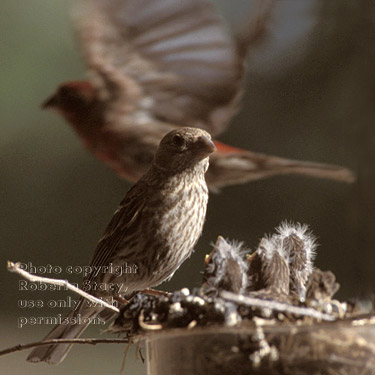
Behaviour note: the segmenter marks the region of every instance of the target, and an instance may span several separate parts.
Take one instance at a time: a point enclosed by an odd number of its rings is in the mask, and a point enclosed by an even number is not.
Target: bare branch
[[[328,314],[322,313],[312,308],[307,308],[295,306],[285,303],[275,301],[267,300],[246,296],[235,294],[227,291],[223,291],[219,294],[223,299],[240,304],[273,310],[281,312],[286,312],[297,315],[302,316],[306,316],[327,321],[334,321],[336,318]]]
[[[7,265],[8,271],[17,273],[23,277],[31,282],[39,282],[53,285],[62,286],[71,291],[94,303],[112,310],[119,314],[119,309],[112,305],[107,303],[101,299],[95,297],[70,284],[67,280],[47,278],[33,275],[26,271],[22,269],[20,263],[14,263],[8,260]]]
[[[53,344],[87,344],[94,345],[102,343],[108,344],[111,343],[118,343],[116,344],[124,343],[128,343],[131,341],[127,338],[119,339],[104,339],[88,338],[83,339],[54,339],[36,342],[28,343],[30,344],[20,344],[0,351],[0,356],[2,356],[13,352],[25,350],[30,348],[35,347]]]

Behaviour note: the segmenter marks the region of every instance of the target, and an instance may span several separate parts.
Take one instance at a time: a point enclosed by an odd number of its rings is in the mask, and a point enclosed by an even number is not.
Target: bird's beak
[[[216,147],[212,140],[208,138],[209,137],[202,135],[204,136],[200,136],[195,143],[196,148],[198,149],[204,154],[208,155],[216,151]]]
[[[56,107],[58,103],[57,104],[57,99],[56,95],[52,95],[43,102],[41,106],[43,109],[47,109],[51,108]]]

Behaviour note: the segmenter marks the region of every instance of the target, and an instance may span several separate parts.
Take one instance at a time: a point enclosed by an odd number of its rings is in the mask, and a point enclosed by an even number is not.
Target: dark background
[[[276,0],[275,12],[269,24],[268,37],[253,52],[249,60],[249,78],[243,108],[221,140],[245,148],[292,158],[334,163],[348,166],[358,174],[358,181],[351,185],[304,177],[284,176],[224,189],[220,194],[211,194],[204,233],[193,255],[163,288],[170,291],[184,287],[194,288],[200,284],[204,256],[218,235],[242,241],[253,250],[263,234],[272,232],[274,227],[285,219],[309,224],[320,244],[316,261],[318,267],[334,271],[341,286],[338,298],[368,297],[374,289],[375,274],[374,235],[375,203],[375,12],[371,0]],[[16,328],[19,316],[51,316],[65,312],[61,309],[22,309],[16,306],[19,299],[67,299],[68,293],[21,292],[18,287],[18,277],[5,271],[6,260],[31,262],[35,265],[86,265],[104,229],[117,205],[130,185],[120,179],[81,147],[81,143],[67,124],[54,113],[40,111],[40,104],[61,81],[84,78],[84,67],[74,43],[68,11],[68,5],[65,1],[19,0],[3,0],[0,5],[0,83],[1,134],[0,138],[1,246],[1,347],[40,340],[51,327],[38,325]],[[119,373],[124,346],[76,347],[62,365],[55,367],[25,363],[26,352],[0,357],[0,371],[6,367],[16,374],[86,374]],[[256,1],[250,0],[217,1],[221,12],[232,23]],[[145,366],[136,361],[134,353],[129,351],[126,370],[130,373],[145,374]],[[91,327],[86,337],[98,336],[98,327]],[[81,277],[68,277],[78,283]]]

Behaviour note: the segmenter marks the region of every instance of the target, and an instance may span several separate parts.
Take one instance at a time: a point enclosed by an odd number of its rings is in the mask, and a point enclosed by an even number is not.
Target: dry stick
[[[69,283],[67,280],[47,278],[33,275],[22,269],[20,263],[15,263],[8,261],[7,266],[8,271],[17,273],[31,282],[39,282],[53,285],[62,286],[87,299],[94,303],[95,303],[119,313],[119,309],[112,305],[83,291]],[[54,339],[26,344],[20,344],[0,351],[0,356],[14,352],[28,349],[34,347],[53,344],[88,344],[95,345],[99,343],[129,343],[129,339],[100,339],[89,338],[85,339]]]
[[[31,343],[27,344],[20,344],[0,351],[0,356],[2,356],[13,352],[25,350],[34,347],[47,345],[54,344],[86,344],[95,345],[101,343],[129,343],[129,338],[119,339],[103,339],[87,338],[85,339],[54,339],[36,342]]]
[[[281,312],[289,312],[289,313],[301,316],[307,316],[327,321],[334,321],[336,318],[328,314],[322,313],[312,308],[307,308],[295,306],[285,303],[278,302],[276,301],[264,300],[257,298],[235,294],[227,291],[223,291],[219,294],[223,299],[240,304],[243,304],[248,306],[252,306],[260,308],[264,308],[273,310]]]
[[[104,301],[89,294],[76,287],[71,284],[66,280],[59,279],[55,279],[43,277],[33,275],[26,271],[22,269],[20,263],[15,263],[8,261],[7,266],[8,271],[17,273],[23,277],[31,282],[39,282],[53,285],[62,286],[68,289],[92,302],[104,307],[108,308],[117,313],[119,313],[119,309],[113,305],[109,304]]]

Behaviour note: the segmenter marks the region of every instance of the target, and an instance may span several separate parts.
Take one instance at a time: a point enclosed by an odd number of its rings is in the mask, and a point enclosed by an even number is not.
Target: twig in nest
[[[126,347],[125,347],[123,356],[123,360],[121,366],[120,373],[124,373],[123,372],[125,368],[125,365],[128,352],[131,345],[130,341]]]
[[[136,345],[136,360],[141,359],[142,363],[146,362],[145,361],[145,359],[142,352],[142,349],[139,342],[137,342]]]
[[[0,351],[0,356],[2,356],[13,352],[25,350],[34,347],[47,345],[54,344],[86,344],[95,345],[101,343],[129,343],[129,338],[117,339],[105,339],[87,338],[84,339],[54,339],[42,341],[35,342],[27,344],[20,344]]]
[[[7,267],[8,271],[17,273],[23,277],[31,282],[39,282],[53,285],[62,286],[69,290],[70,290],[88,300],[99,305],[107,308],[119,313],[119,309],[112,305],[107,303],[101,299],[95,297],[70,284],[67,280],[47,278],[33,275],[26,271],[21,268],[20,263],[14,263],[8,260]]]
[[[138,319],[139,326],[143,329],[147,331],[160,330],[164,327],[160,324],[147,324],[144,320],[144,310],[142,310]]]
[[[281,312],[288,312],[292,314],[302,316],[306,316],[327,321],[334,321],[336,318],[328,314],[322,313],[314,309],[310,308],[301,307],[295,306],[285,303],[277,302],[278,301],[265,300],[252,297],[235,294],[227,291],[223,291],[219,294],[223,299],[240,304],[261,308],[268,309]]]

